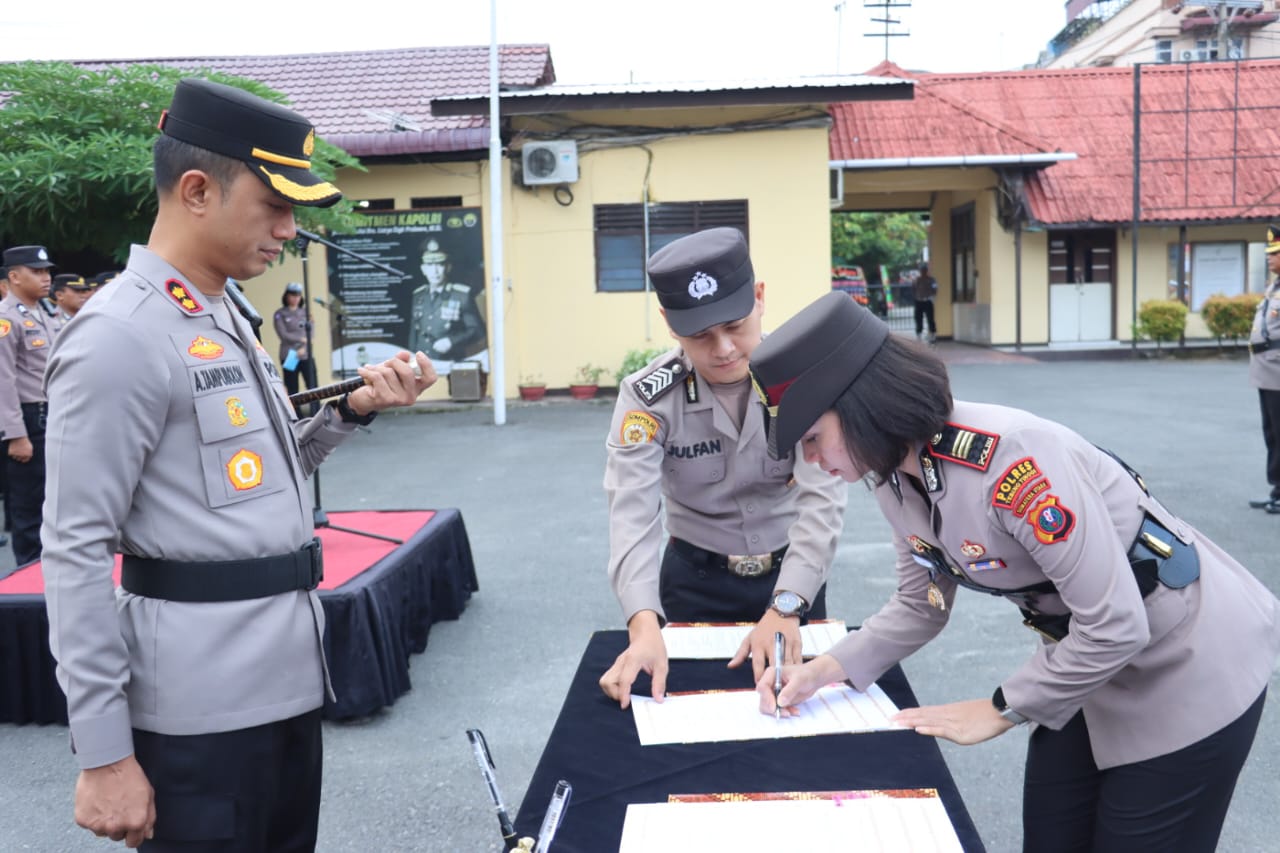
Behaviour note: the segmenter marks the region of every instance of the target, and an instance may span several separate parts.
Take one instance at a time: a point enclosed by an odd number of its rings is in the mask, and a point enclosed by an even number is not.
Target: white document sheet
[[[661,629],[669,659],[732,659],[742,642],[754,627],[754,623],[669,623]],[[800,627],[803,657],[809,658],[824,653],[847,634],[846,624],[841,620],[818,620]]]
[[[631,705],[641,744],[715,742],[792,737],[839,733],[857,733],[904,728],[888,721],[899,709],[876,684],[864,694],[842,683],[822,688],[798,708],[799,714],[779,719],[760,713],[758,694],[752,689],[667,694],[662,704],[646,696],[631,694]]]
[[[780,795],[706,795],[663,803],[628,805],[618,853],[706,853],[710,851],[732,851],[736,853],[780,853],[784,851],[857,851],[861,853],[959,853],[963,850],[936,791],[925,789],[913,791],[879,791],[808,793]]]

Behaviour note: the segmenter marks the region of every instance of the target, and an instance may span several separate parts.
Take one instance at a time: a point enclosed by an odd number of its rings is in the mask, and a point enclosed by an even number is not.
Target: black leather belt
[[[685,558],[691,561],[713,566],[741,577],[755,577],[767,574],[779,567],[789,546],[785,545],[775,551],[759,555],[725,555],[707,550],[679,538],[671,537],[670,542],[672,547]]]
[[[1266,340],[1261,342],[1249,342],[1248,346],[1250,354],[1260,353],[1269,350],[1272,346],[1272,340]]]
[[[146,558],[130,555],[123,556],[121,584],[127,592],[146,597],[181,602],[225,602],[261,598],[297,590],[316,589],[323,577],[321,541],[316,537],[304,547],[288,554],[238,560],[193,562]]]

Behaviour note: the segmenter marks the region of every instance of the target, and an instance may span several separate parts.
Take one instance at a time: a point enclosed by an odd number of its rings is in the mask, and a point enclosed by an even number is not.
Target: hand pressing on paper
[[[1014,724],[1002,716],[989,699],[977,699],[935,706],[927,706],[902,710],[892,718],[893,722],[912,728],[919,734],[944,738],[960,745],[972,745],[991,739],[1013,728]]]
[[[799,617],[785,617],[770,608],[743,641],[734,657],[728,664],[729,668],[736,668],[750,656],[754,680],[758,683],[767,665],[790,664],[802,663],[802,646]],[[784,662],[772,660],[774,636],[777,631],[784,635]]]
[[[666,691],[666,680],[669,668],[667,654],[657,615],[653,610],[645,610],[634,614],[628,624],[630,642],[627,649],[618,657],[610,668],[599,680],[600,687],[609,698],[619,702],[621,709],[629,708],[631,688],[641,669],[652,677],[652,696],[655,701],[662,702]]]
[[[820,689],[828,684],[845,680],[846,675],[834,657],[824,654],[816,657],[807,663],[799,665],[784,665],[782,669],[783,687],[779,694],[776,706],[774,698],[774,667],[768,667],[757,682],[756,689],[760,697],[760,713],[772,716],[776,707],[780,707],[782,716],[793,716],[796,712],[793,707],[806,701]]]

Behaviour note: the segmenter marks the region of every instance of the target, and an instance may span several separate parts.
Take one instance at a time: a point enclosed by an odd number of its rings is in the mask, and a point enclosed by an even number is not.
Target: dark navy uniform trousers
[[[665,550],[660,571],[660,599],[668,622],[757,622],[771,605],[780,567],[776,565],[767,573],[754,577],[742,577],[729,572],[718,555],[705,553],[700,557],[689,556],[684,550],[675,547],[669,542]],[[825,583],[816,596],[802,622],[826,618]]]

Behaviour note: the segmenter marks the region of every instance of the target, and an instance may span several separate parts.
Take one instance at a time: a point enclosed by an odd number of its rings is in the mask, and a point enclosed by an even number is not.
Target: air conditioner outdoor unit
[[[1244,50],[1239,46],[1231,46],[1228,50],[1227,55],[1228,59],[1235,60],[1239,60],[1244,58]]]
[[[1180,57],[1181,61],[1192,61],[1195,57],[1194,51],[1190,50],[1181,50]]]
[[[843,169],[839,167],[829,167],[829,203],[831,210],[844,206]]]
[[[525,144],[522,149],[522,182],[527,186],[573,183],[579,180],[577,142],[572,140],[561,140],[549,142],[533,142]]]

